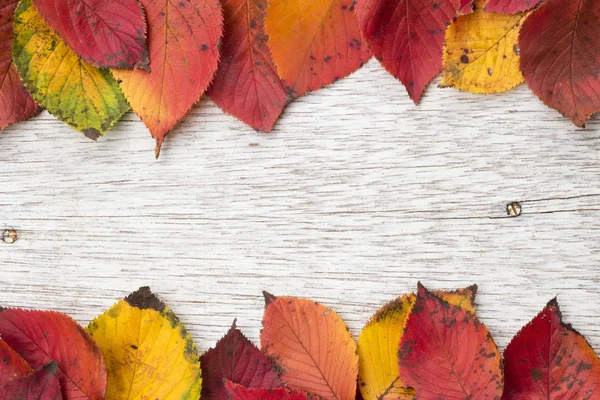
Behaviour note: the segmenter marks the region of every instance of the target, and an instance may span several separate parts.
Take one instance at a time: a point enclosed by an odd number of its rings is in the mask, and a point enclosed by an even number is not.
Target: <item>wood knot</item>
[[[507,214],[511,217],[516,217],[520,215],[522,210],[522,208],[519,202],[512,202],[507,205]]]
[[[2,239],[5,243],[11,244],[17,241],[19,237],[17,231],[12,229],[8,229],[3,232]]]

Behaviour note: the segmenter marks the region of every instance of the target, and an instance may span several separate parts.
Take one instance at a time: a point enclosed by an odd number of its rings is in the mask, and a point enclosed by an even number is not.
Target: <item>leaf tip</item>
[[[559,308],[559,306],[558,301],[556,296],[548,302],[546,306],[547,307],[554,307]]]
[[[150,287],[144,286],[139,289],[135,292],[126,297],[125,300],[130,306],[135,307],[142,309],[152,309],[161,313],[167,306],[155,295],[151,291]]]
[[[265,306],[269,306],[272,303],[278,298],[271,294],[266,291],[263,291],[263,295],[265,299]]]
[[[163,140],[161,139],[157,139],[156,142],[157,142],[155,148],[155,159],[158,160],[163,142]]]

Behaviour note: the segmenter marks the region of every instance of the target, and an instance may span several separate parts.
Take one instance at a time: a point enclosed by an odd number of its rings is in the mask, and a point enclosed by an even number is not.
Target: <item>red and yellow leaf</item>
[[[269,37],[268,44],[279,75],[282,79],[290,98],[298,98],[308,91],[313,91],[344,77],[355,71],[371,57],[368,46],[363,42],[358,24],[353,11],[353,0],[270,0],[264,27]]]
[[[14,309],[5,309],[0,312],[0,335],[8,345],[16,351],[35,369],[41,368],[52,360],[58,361],[58,368],[57,372],[64,400],[103,400],[107,385],[105,364],[98,348],[88,333],[71,318],[63,314],[55,312]]]
[[[521,70],[531,91],[548,106],[557,110],[566,117],[570,118],[576,126],[583,126],[592,114],[600,110],[600,30],[600,0],[549,0],[532,12],[525,21],[521,29],[519,38]]]
[[[3,129],[12,124],[30,119],[38,114],[41,110],[22,83],[14,66],[12,56],[12,45],[14,34],[13,26],[14,16],[14,12],[19,0],[4,0],[0,5],[0,113],[0,129]]]
[[[0,400],[63,400],[57,374],[58,365],[54,360],[41,369],[27,376],[10,382],[4,386],[0,387]]]
[[[219,43],[222,32],[222,15],[219,0],[140,0],[148,20],[148,40],[151,73],[140,69],[129,70],[115,69],[112,74],[121,82],[121,87],[134,112],[139,115],[157,142],[156,152],[157,157],[165,137],[201,97],[213,78],[219,58]]]
[[[266,307],[263,319],[263,329],[261,333],[261,345],[264,352],[275,359],[282,368],[281,377],[291,389],[308,392],[327,400],[354,400],[356,393],[356,383],[358,371],[358,357],[356,353],[356,344],[343,321],[333,310],[311,300],[291,297],[275,297],[265,292]]]
[[[456,15],[472,13],[472,0],[357,0],[356,11],[363,35],[370,46],[374,55],[387,70],[404,84],[411,99],[418,104],[426,87],[442,68],[442,52],[446,27]]]
[[[415,389],[417,398],[421,400],[456,399],[483,399],[490,400],[499,399],[503,390],[503,377],[501,356],[487,329],[473,314],[460,307],[450,304],[429,291],[419,283],[417,298],[400,343],[398,353],[400,380],[406,385]]]
[[[411,99],[418,104],[428,84],[442,69],[442,51],[446,27],[457,15],[471,13],[473,0],[357,0],[356,11],[363,35],[375,56],[383,66],[405,86]]]
[[[208,92],[208,96],[221,108],[255,129],[269,132],[286,104],[287,100],[284,87],[278,75],[269,50],[266,44],[267,38],[264,28],[265,9],[267,5],[267,0],[226,0],[222,2],[225,19],[223,42],[221,53],[221,60],[214,80]]]
[[[510,14],[508,15],[516,14],[530,10],[534,8],[544,0],[490,0],[485,4],[484,11],[491,13]]]
[[[87,62],[99,68],[113,67],[117,68],[148,67],[148,53],[146,41],[146,21],[142,10],[137,0],[33,0],[34,5],[44,20],[75,53]]]
[[[32,370],[25,360],[14,351],[4,340],[0,339],[0,387],[15,379],[23,377],[31,373]]]
[[[600,360],[585,339],[569,325],[564,323],[556,299],[554,299],[529,323],[518,333],[505,350],[505,388],[502,400],[520,400],[541,399],[552,400],[573,399],[590,400],[600,398]]]
[[[283,386],[276,368],[271,359],[266,356],[237,329],[234,321],[230,330],[217,344],[214,349],[209,350],[199,358],[202,366],[203,384],[201,398],[205,400],[228,400],[229,396],[223,385],[223,380],[225,379],[248,388],[273,388]]]
[[[317,398],[306,393],[302,392],[291,391],[285,388],[274,388],[270,389],[262,388],[246,388],[242,385],[236,384],[230,381],[226,381],[225,385],[225,389],[229,399],[234,400],[316,400]]]

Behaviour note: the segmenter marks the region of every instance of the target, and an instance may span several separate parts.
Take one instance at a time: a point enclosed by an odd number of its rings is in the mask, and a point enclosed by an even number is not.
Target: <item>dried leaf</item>
[[[400,343],[398,355],[400,379],[405,385],[415,388],[418,400],[457,399],[485,399],[490,400],[499,399],[503,390],[503,377],[500,354],[486,327],[476,318],[474,314],[441,299],[419,284],[417,298]]]
[[[219,58],[219,43],[222,32],[222,15],[219,0],[182,0],[174,2],[170,0],[140,0],[148,20],[148,38],[151,72],[136,69],[132,71],[115,69],[112,74],[121,82],[121,87],[134,112],[139,115],[157,142],[156,155],[158,157],[164,138],[199,100],[213,78]]]
[[[519,41],[522,72],[532,92],[548,106],[557,110],[566,117],[570,118],[576,126],[583,126],[592,114],[600,110],[600,57],[598,53],[600,46],[600,36],[597,31],[600,24],[600,2],[596,0],[549,0],[528,16],[521,29]]]
[[[201,399],[206,400],[228,400],[229,396],[223,384],[224,379],[248,388],[272,388],[284,386],[271,359],[266,356],[253,344],[248,340],[236,326],[235,320],[230,330],[216,345],[214,349],[210,349],[200,358],[203,374],[203,383]]]
[[[459,17],[451,23],[446,32],[446,43],[444,48],[442,78],[439,87],[453,87],[475,93],[496,93],[508,90],[524,82],[523,76],[519,68],[518,34],[527,14],[505,15],[485,12],[477,6],[473,13]]]
[[[39,114],[41,109],[35,102],[21,81],[13,64],[12,53],[13,31],[14,11],[19,0],[4,0],[0,9],[0,83],[0,125],[0,130],[15,123],[27,120]]]
[[[270,131],[286,104],[286,95],[284,87],[278,75],[269,50],[266,44],[267,38],[264,28],[265,9],[267,5],[267,0],[226,0],[222,2],[225,19],[223,45],[221,52],[221,60],[214,80],[208,92],[208,96],[220,107],[225,111],[233,115],[253,128],[264,131]]]
[[[356,345],[344,322],[333,310],[311,300],[288,297],[275,297],[265,292],[266,304],[261,335],[261,347],[266,354],[275,358],[282,368],[281,377],[291,389],[303,391],[317,395],[326,400],[355,400],[356,382],[358,370],[358,357],[356,353]]]
[[[63,41],[80,57],[87,62],[99,68],[115,67],[120,68],[131,68],[135,66],[147,68],[149,60],[146,39],[146,24],[145,17],[137,0],[33,0],[34,5],[44,20]]]
[[[27,361],[32,368],[39,369],[53,360],[59,363],[57,373],[64,400],[102,400],[106,391],[106,374],[104,362],[98,348],[88,333],[72,319],[64,314],[48,311],[40,311],[16,309],[5,309],[0,312],[0,335],[7,344]]]
[[[291,391],[285,388],[275,388],[271,389],[261,388],[245,388],[244,386],[228,381],[225,384],[225,388],[228,394],[228,398],[232,400],[317,400],[317,398],[302,392]]]
[[[100,70],[81,60],[77,56],[45,23],[30,0],[21,0],[15,12],[15,37],[13,47],[13,55],[15,66],[25,85],[36,101],[57,117],[83,133],[90,138],[95,139],[111,128],[114,124],[129,108],[117,84],[108,71]]]
[[[502,400],[511,400],[548,399],[548,400],[573,399],[590,400],[600,398],[600,360],[585,339],[569,325],[564,323],[556,299],[554,299],[529,323],[518,333],[505,350],[505,389]]]
[[[363,329],[358,339],[359,371],[359,388],[364,400],[396,400],[413,399],[415,393],[414,389],[405,386],[399,377],[398,355],[398,345],[402,337],[406,324],[416,300],[416,296],[412,293],[400,297],[381,308],[370,320]],[[474,302],[477,286],[473,286],[449,292],[443,291],[433,292],[449,303],[462,308],[471,313],[475,313]]]
[[[108,380],[106,400],[160,399],[197,400],[200,396],[202,379],[196,347],[185,328],[169,308],[152,293],[148,287],[143,287],[116,304],[89,324],[88,330],[98,345],[106,361]]]
[[[26,376],[32,372],[32,370],[25,360],[20,356],[4,341],[0,338],[0,388],[12,380]]]
[[[368,46],[363,42],[356,17],[353,13],[353,0],[270,0],[264,27],[269,37],[268,44],[279,75],[282,79],[290,98],[300,97],[308,91],[313,91],[338,80],[355,71],[371,57]]]
[[[4,386],[0,387],[0,400],[63,400],[57,374],[58,370],[58,365],[54,360],[41,369],[29,375],[10,382]]]
[[[418,104],[427,85],[440,72],[442,65],[442,51],[446,27],[458,14],[469,14],[472,10],[471,0],[357,0],[356,11],[363,35],[375,56],[388,71],[403,83],[414,102]]]

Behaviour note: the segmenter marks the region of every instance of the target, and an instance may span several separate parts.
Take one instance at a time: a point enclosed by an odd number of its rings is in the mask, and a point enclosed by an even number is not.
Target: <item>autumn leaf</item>
[[[416,295],[412,293],[400,297],[382,307],[370,320],[363,329],[358,339],[359,371],[359,388],[364,400],[412,400],[415,394],[414,389],[405,386],[399,377],[398,355],[398,346],[402,337],[406,324],[416,300]],[[433,292],[449,303],[462,308],[471,313],[475,313],[474,300],[478,286],[472,286],[455,291],[439,291]]]
[[[201,97],[213,78],[219,58],[219,43],[222,32],[222,15],[219,0],[182,0],[174,2],[170,0],[140,0],[148,20],[148,39],[151,72],[138,69],[130,70],[116,69],[112,71],[114,76],[121,81],[121,87],[134,112],[139,115],[157,142],[156,156],[158,156],[165,137]]]
[[[531,91],[548,106],[557,110],[566,117],[570,118],[576,126],[583,126],[592,114],[600,110],[600,38],[597,29],[600,24],[600,3],[596,0],[548,0],[537,9],[526,19],[521,30],[519,40],[521,63],[521,69]]]
[[[221,60],[213,82],[209,88],[208,95],[217,105],[253,128],[269,132],[285,106],[287,101],[284,87],[279,77],[266,44],[267,38],[264,28],[265,9],[267,5],[267,0],[226,0],[222,2],[225,19],[223,45],[221,51]]]
[[[354,12],[353,0],[270,0],[264,27],[269,37],[268,44],[279,75],[282,79],[289,97],[294,98],[300,97],[308,91],[313,91],[338,80],[355,71],[371,57],[368,46],[363,42]]]
[[[411,99],[418,104],[427,85],[440,72],[442,65],[442,51],[446,26],[458,15],[472,12],[471,0],[356,0],[356,11],[363,35],[370,46],[374,55],[387,70],[404,84]]]
[[[148,67],[148,53],[146,41],[146,19],[137,0],[33,0],[34,5],[44,20],[63,41],[80,57],[87,62],[99,68],[115,67],[117,68]]]
[[[0,339],[0,388],[11,381],[25,376],[31,373],[32,371],[30,367],[25,360],[14,351],[4,340]]]
[[[519,59],[518,40],[519,30],[528,14],[506,15],[484,12],[481,7],[484,1],[476,1],[476,6],[473,13],[459,17],[451,23],[446,32],[446,43],[444,48],[442,78],[439,87],[453,87],[475,93],[496,93],[508,90],[524,82],[523,76],[519,68]]]
[[[13,29],[14,11],[19,0],[4,0],[0,8],[0,83],[0,125],[0,130],[15,123],[27,120],[39,114],[41,109],[35,102],[21,81],[13,63],[12,54]]]
[[[541,399],[555,400],[564,399],[575,399],[590,400],[600,398],[600,360],[585,339],[568,324],[564,324],[557,300],[553,299],[537,316],[520,331],[506,348],[504,353],[505,361],[505,390],[502,400],[518,400]]]
[[[58,370],[58,365],[56,361],[52,361],[41,369],[29,375],[12,381],[1,387],[0,388],[0,400],[62,400],[61,390],[57,374]]]
[[[15,37],[13,45],[14,64],[25,85],[36,101],[57,117],[83,133],[90,138],[95,139],[111,128],[114,124],[129,108],[128,104],[120,91],[116,82],[107,70],[100,70],[81,60],[77,56],[45,23],[32,4],[30,0],[21,0],[15,12]]]
[[[214,349],[210,349],[200,358],[203,374],[203,384],[201,398],[205,400],[228,400],[229,396],[223,384],[223,380],[226,379],[234,383],[240,384],[248,388],[271,388],[283,386],[273,361],[267,357],[237,329],[235,320],[230,330],[216,345]]]
[[[286,388],[273,388],[269,389],[265,388],[246,388],[242,385],[236,384],[230,381],[226,381],[225,385],[225,389],[228,395],[228,398],[232,400],[317,400],[317,396],[312,396],[303,392],[291,391]]]
[[[545,0],[490,0],[486,3],[484,8],[485,12],[494,13],[498,13],[510,15],[528,11],[534,8],[538,5]]]
[[[503,383],[502,361],[497,347],[487,329],[473,314],[460,307],[450,304],[426,289],[419,283],[417,298],[401,339],[398,353],[400,380],[406,385],[415,389],[419,400],[458,399],[498,399],[502,395]]]
[[[106,376],[105,365],[99,350],[89,334],[71,318],[58,312],[15,309],[0,309],[0,335],[5,342],[22,357],[34,369],[39,369],[53,360],[58,362],[57,373],[64,400],[103,400],[106,389]]]
[[[170,398],[184,400],[197,400],[200,396],[202,379],[196,347],[187,331],[171,310],[152,293],[148,287],[143,287],[116,304],[89,324],[88,330],[98,345],[105,358],[108,376],[108,384],[106,400],[163,399]]]
[[[275,297],[265,292],[266,306],[263,318],[263,329],[261,333],[261,347],[268,356],[274,357],[282,368],[281,377],[291,389],[304,391],[317,395],[326,400],[355,400],[356,382],[358,370],[358,357],[356,353],[356,344],[343,321],[333,310],[311,300],[291,297]]]

